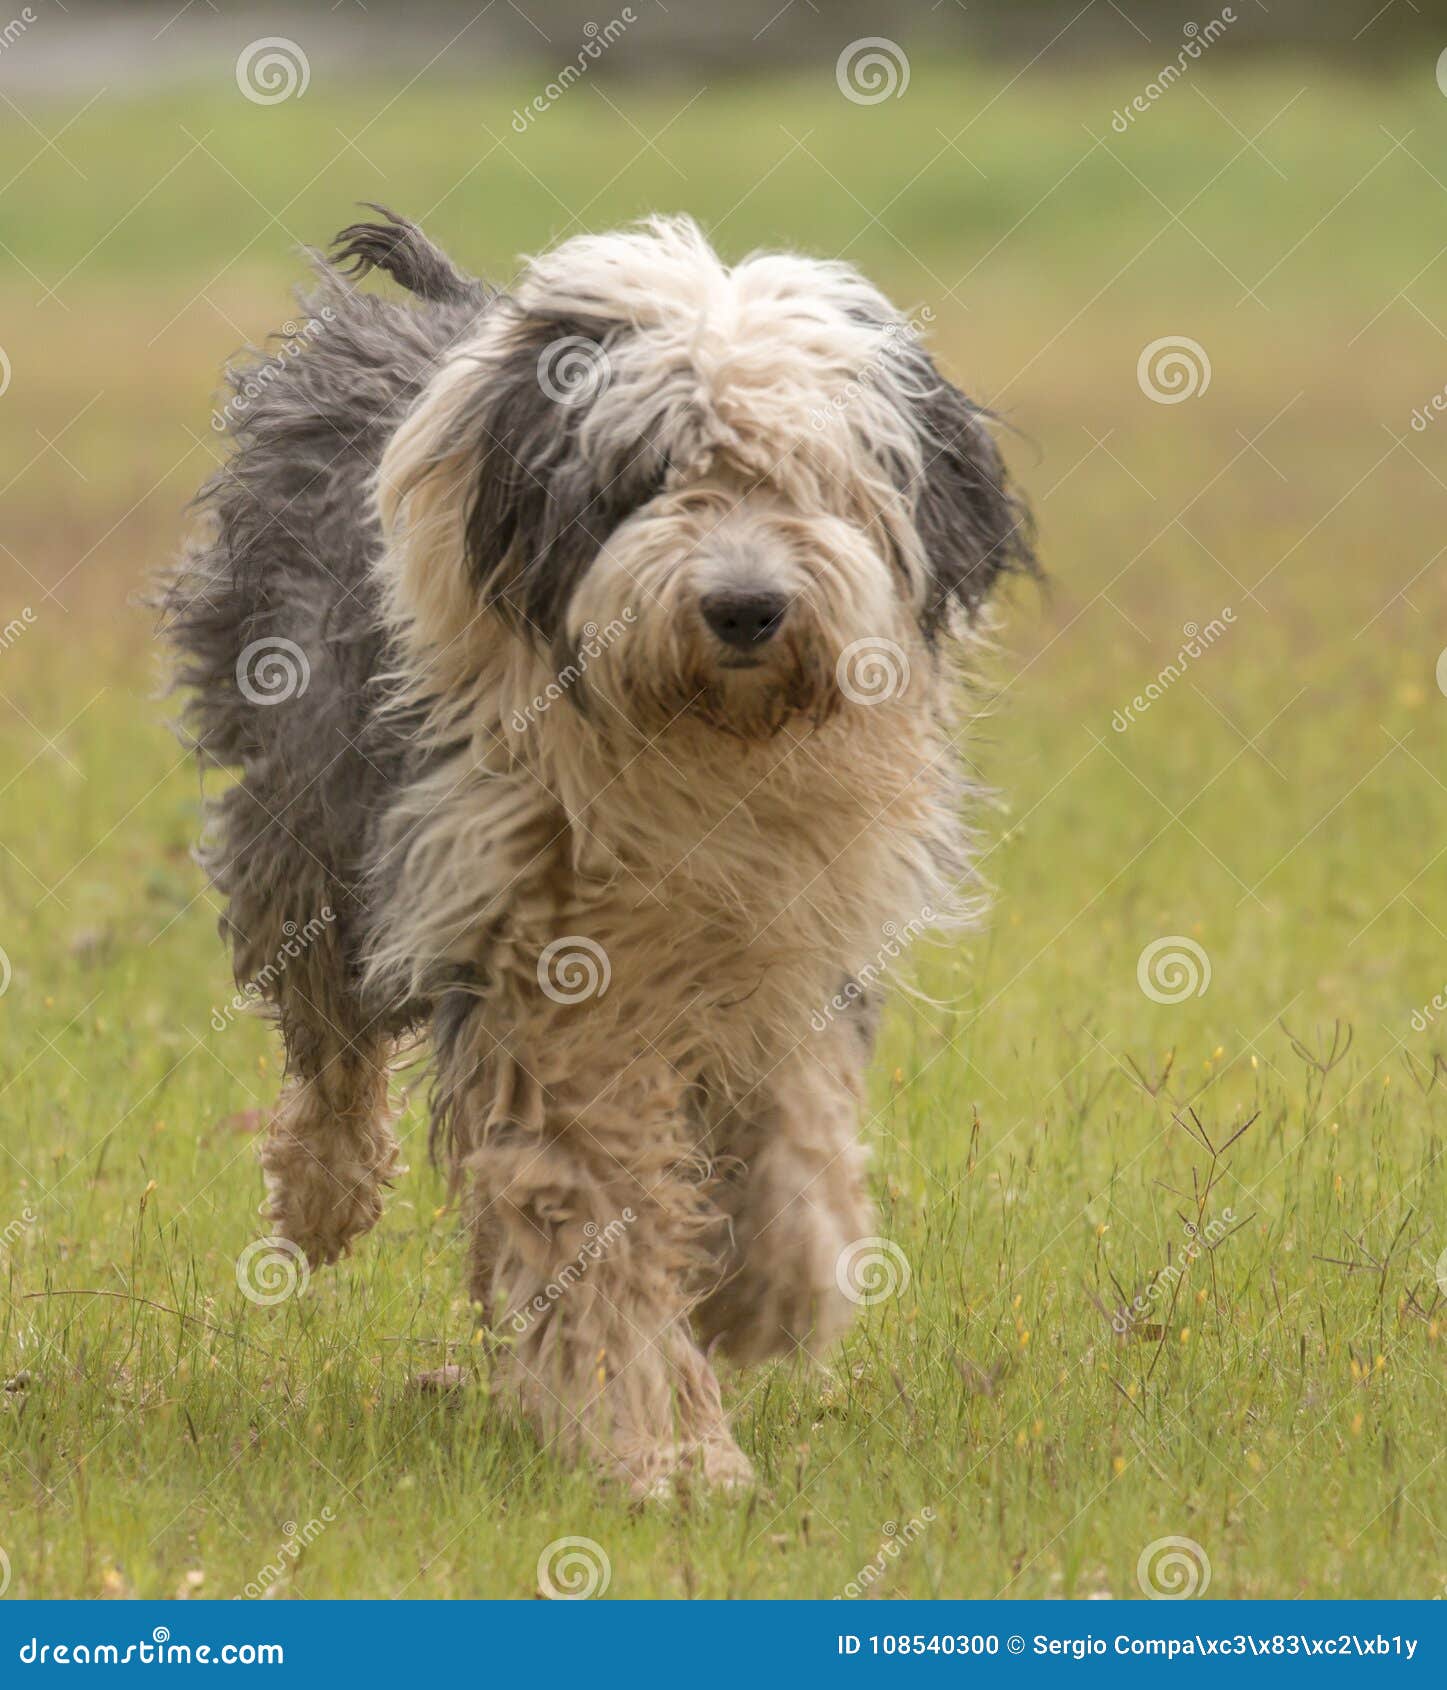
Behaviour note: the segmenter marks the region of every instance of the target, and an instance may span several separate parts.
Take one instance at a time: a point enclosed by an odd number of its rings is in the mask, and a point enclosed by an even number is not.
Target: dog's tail
[[[416,225],[384,207],[367,202],[368,208],[377,211],[385,221],[356,223],[340,231],[331,244],[330,265],[342,274],[360,278],[374,269],[381,269],[400,285],[426,301],[442,304],[484,305],[491,294],[483,282],[460,271],[441,250],[430,241]]]

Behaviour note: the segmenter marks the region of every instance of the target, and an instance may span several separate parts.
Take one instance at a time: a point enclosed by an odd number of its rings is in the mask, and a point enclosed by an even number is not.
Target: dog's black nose
[[[708,628],[726,645],[741,650],[750,650],[771,640],[783,624],[789,601],[785,595],[764,591],[719,590],[705,595],[699,604]]]

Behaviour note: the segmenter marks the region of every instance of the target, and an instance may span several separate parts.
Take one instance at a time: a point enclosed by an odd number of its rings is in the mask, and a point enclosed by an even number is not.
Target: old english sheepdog
[[[389,1063],[421,1034],[432,1043],[432,1144],[445,1155],[470,1221],[470,1283],[500,1380],[544,1437],[655,1494],[680,1475],[729,1486],[751,1477],[722,1407],[714,1351],[748,1362],[829,1343],[862,1299],[850,1276],[876,1240],[858,1117],[882,963],[897,933],[964,917],[975,904],[960,759],[960,666],[1000,573],[1031,566],[1027,511],[1007,480],[986,414],[939,374],[913,326],[848,265],[767,252],[727,266],[685,217],[565,241],[498,292],[461,272],[412,225],[383,210],[342,233],[282,345],[230,371],[226,462],[200,492],[198,532],[163,591],[188,733],[202,761],[235,774],[211,804],[202,849],[239,979],[280,1021],[289,1072],[262,1151],[270,1231],[314,1267],[333,1262],[377,1220],[400,1163],[388,1107]],[[410,297],[359,291],[355,281],[376,267]]]

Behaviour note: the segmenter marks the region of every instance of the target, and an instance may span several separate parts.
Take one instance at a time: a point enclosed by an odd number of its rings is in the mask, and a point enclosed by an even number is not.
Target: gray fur
[[[293,1060],[306,1069],[320,1019],[349,1041],[368,1028],[386,1034],[417,1018],[418,1006],[362,1003],[359,984],[368,924],[364,870],[374,829],[417,754],[406,743],[406,721],[379,713],[387,661],[370,564],[379,540],[369,509],[369,484],[385,443],[452,345],[474,325],[485,292],[463,280],[417,230],[396,222],[344,231],[341,256],[377,264],[441,297],[397,304],[350,288],[336,269],[322,264],[318,286],[299,302],[319,328],[302,352],[265,383],[255,377],[277,367],[262,350],[228,370],[230,388],[246,395],[227,462],[200,490],[201,533],[163,588],[164,632],[181,654],[176,679],[187,695],[181,723],[204,764],[240,770],[240,780],[209,805],[203,861],[228,907],[221,924],[239,982],[254,978],[280,950],[282,922],[305,923],[329,905],[338,918],[276,981],[277,1006]],[[238,662],[248,645],[270,638],[299,645],[311,669],[306,690],[283,702],[255,704],[238,687]]]

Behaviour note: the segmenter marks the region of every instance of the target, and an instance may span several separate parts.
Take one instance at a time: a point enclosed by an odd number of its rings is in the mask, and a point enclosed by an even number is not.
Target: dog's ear
[[[992,417],[941,376],[928,356],[917,348],[912,351],[911,410],[923,464],[912,490],[915,497],[915,525],[925,553],[928,575],[921,621],[927,636],[936,633],[956,606],[973,616],[1005,571],[1036,573],[1032,520],[1026,503],[1012,485],[992,432]]]
[[[580,316],[528,313],[509,330],[506,348],[479,385],[470,427],[476,444],[475,478],[466,511],[465,546],[469,574],[478,596],[524,631],[550,643],[559,637],[572,592],[613,529],[660,487],[665,465],[641,428],[637,454],[620,464],[606,466],[583,452],[581,440],[594,404],[612,380],[611,354],[625,330],[618,324]]]

